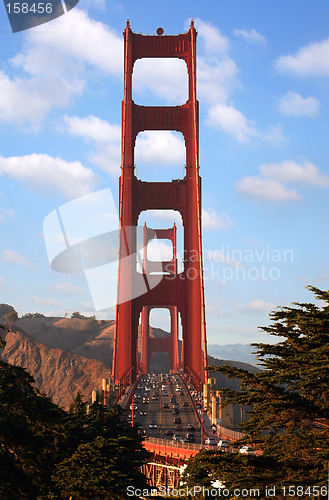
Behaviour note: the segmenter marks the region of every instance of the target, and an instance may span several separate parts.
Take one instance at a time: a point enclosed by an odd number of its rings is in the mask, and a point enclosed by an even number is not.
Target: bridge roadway
[[[164,374],[159,375],[151,374],[141,376],[132,397],[132,401],[128,406],[128,417],[130,421],[138,422],[148,438],[160,438],[166,440],[164,444],[176,446],[184,443],[184,447],[199,449],[201,441],[201,435],[200,422],[197,416],[190,396],[178,375]],[[189,430],[188,425],[193,426],[195,430]],[[174,403],[178,409],[174,410]],[[134,409],[130,406],[134,403]],[[168,404],[168,408],[163,406]],[[196,446],[192,446],[195,442]]]

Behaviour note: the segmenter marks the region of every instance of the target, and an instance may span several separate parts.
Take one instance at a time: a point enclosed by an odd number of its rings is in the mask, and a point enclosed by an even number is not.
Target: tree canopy
[[[262,371],[253,374],[241,369],[229,366],[209,367],[209,369],[221,372],[230,378],[240,378],[242,390],[220,389],[226,404],[233,403],[249,407],[248,419],[242,423],[242,431],[246,434],[242,442],[246,444],[255,443],[262,451],[261,456],[246,456],[217,453],[193,459],[187,469],[189,481],[193,482],[200,476],[209,484],[214,474],[224,482],[227,487],[252,485],[264,491],[265,486],[273,486],[288,487],[292,485],[298,485],[306,489],[310,487],[304,498],[319,498],[311,488],[328,485],[329,435],[329,291],[322,291],[314,287],[308,287],[322,303],[322,307],[309,303],[294,303],[289,307],[276,308],[270,315],[272,322],[269,326],[260,329],[276,339],[276,343],[253,343]],[[277,491],[276,498],[285,497]]]
[[[136,427],[129,426],[124,418],[124,411],[118,406],[108,409],[103,406],[101,399],[97,398],[87,412],[87,404],[81,394],[77,394],[68,412],[60,408],[35,388],[33,378],[22,368],[0,361],[0,500],[58,500],[67,498],[101,500],[126,498],[126,487],[130,484],[146,486],[145,479],[140,471],[140,467],[149,455],[143,447]],[[5,343],[0,336],[0,347],[4,347]],[[2,330],[8,330],[1,325]]]

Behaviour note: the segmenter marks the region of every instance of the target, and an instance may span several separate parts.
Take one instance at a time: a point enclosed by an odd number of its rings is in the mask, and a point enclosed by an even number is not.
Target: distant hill
[[[258,361],[256,357],[252,352],[255,351],[255,348],[248,344],[237,343],[237,344],[218,345],[216,344],[208,344],[207,347],[208,354],[218,359],[228,359],[232,360],[239,361],[253,365],[257,365]]]
[[[70,404],[78,391],[85,395],[85,399],[89,399],[93,389],[100,390],[102,378],[108,377],[111,370],[115,322],[102,320],[97,322],[92,331],[86,330],[86,320],[77,318],[42,317],[22,318],[16,321],[6,339],[7,344],[1,355],[2,359],[12,364],[23,367],[35,378],[37,387],[60,405],[66,407]],[[240,362],[215,359],[212,348],[217,348],[221,358],[224,354],[223,348],[230,346],[208,346],[208,365],[232,364],[251,371],[258,370],[253,366]],[[153,353],[150,370],[155,373],[169,372],[169,357],[163,353]],[[226,377],[216,373],[216,378],[221,386],[237,387],[238,380],[227,381]],[[163,330],[151,327],[149,336],[164,337],[170,335]],[[229,359],[238,359],[237,350],[232,346]]]

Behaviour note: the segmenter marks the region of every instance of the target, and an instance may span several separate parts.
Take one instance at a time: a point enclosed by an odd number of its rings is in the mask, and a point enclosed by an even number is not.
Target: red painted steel
[[[120,389],[136,379],[137,371],[137,346],[139,317],[144,308],[146,317],[151,307],[176,307],[180,314],[182,323],[183,349],[181,359],[182,367],[196,387],[200,388],[205,379],[205,373],[203,369],[207,363],[205,313],[202,256],[201,225],[201,180],[199,175],[198,152],[198,102],[196,98],[196,33],[193,21],[188,32],[180,35],[144,35],[132,33],[128,21],[124,34],[124,99],[122,105],[122,150],[121,175],[119,183],[119,213],[121,230],[120,239],[116,320],[113,360],[113,377]],[[127,300],[127,296],[132,296],[133,283],[139,279],[136,267],[136,230],[139,214],[147,209],[171,209],[179,211],[182,217],[184,229],[184,270],[173,278],[165,275],[159,285],[138,297]],[[183,59],[187,65],[189,93],[187,102],[181,106],[139,106],[132,101],[132,77],[134,62],[143,57],[173,57]],[[145,182],[137,179],[134,170],[134,155],[135,141],[138,133],[145,130],[175,130],[183,133],[186,149],[186,173],[183,179],[170,182]]]
[[[142,310],[141,325],[141,346],[140,373],[148,373],[150,364],[151,354],[155,352],[167,352],[169,356],[170,369],[176,372],[179,368],[178,339],[178,311],[177,306],[163,303],[162,308],[168,309],[170,314],[170,335],[166,338],[151,338],[149,335],[149,318],[152,307],[148,305],[143,306]],[[177,251],[176,236],[177,230],[175,222],[172,228],[164,229],[151,229],[144,225],[144,240],[143,273],[148,273],[159,270],[159,263],[148,260],[147,250],[149,241],[155,238],[158,240],[163,239],[170,240],[172,244],[172,250],[173,256],[170,261],[161,261],[163,272],[167,273],[171,276],[177,275]]]

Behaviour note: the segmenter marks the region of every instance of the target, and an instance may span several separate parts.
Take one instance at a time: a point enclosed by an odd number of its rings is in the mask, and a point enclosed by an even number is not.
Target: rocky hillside
[[[49,347],[35,340],[18,328],[13,327],[11,332],[5,336],[6,345],[1,354],[1,358],[8,363],[25,368],[33,377],[39,390],[47,395],[57,404],[65,408],[69,406],[79,390],[84,395],[86,399],[89,399],[93,389],[100,389],[102,378],[108,377],[109,369],[104,364],[99,361],[80,356],[58,348]]]
[[[114,331],[114,321],[97,321],[91,331],[87,328],[86,319],[72,318],[37,317],[20,319],[15,322],[10,333],[6,337],[6,346],[1,355],[2,359],[12,364],[25,368],[34,378],[39,389],[50,397],[55,403],[67,408],[79,390],[87,399],[91,398],[92,389],[100,389],[102,378],[107,378],[111,369]],[[161,353],[153,353],[150,370],[156,373],[167,372],[169,368],[168,355]],[[208,365],[231,364],[253,371],[258,369],[247,364],[243,363],[220,360],[208,356]],[[223,375],[217,373],[210,376],[215,376],[221,386],[238,387],[238,380],[228,381]],[[150,335],[157,337],[164,337],[170,334],[160,329],[151,328]]]

